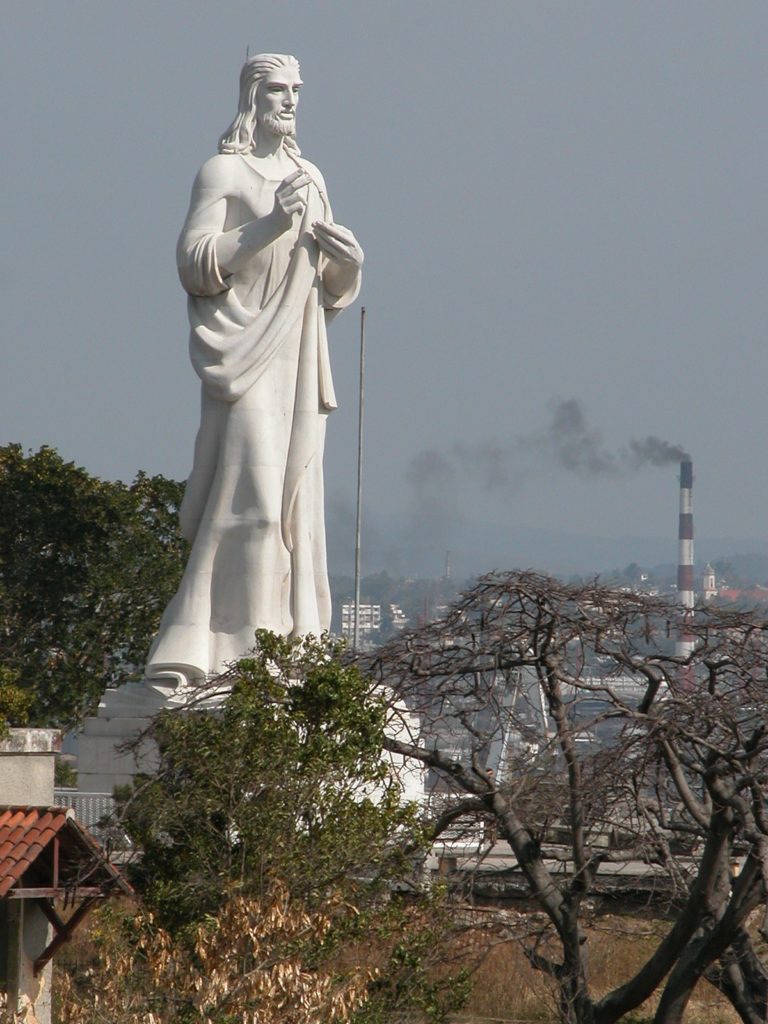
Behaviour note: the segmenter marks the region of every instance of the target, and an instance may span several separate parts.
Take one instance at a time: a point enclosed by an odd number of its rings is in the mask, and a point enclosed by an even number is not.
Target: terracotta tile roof
[[[118,885],[123,891],[130,892],[130,888],[121,875],[109,862],[102,850],[86,830],[77,822],[71,809],[63,807],[0,807],[0,898],[5,897],[12,888],[25,888],[38,886],[61,888],[62,892],[74,891],[84,885],[91,887]],[[58,844],[52,843],[55,838],[59,840]]]

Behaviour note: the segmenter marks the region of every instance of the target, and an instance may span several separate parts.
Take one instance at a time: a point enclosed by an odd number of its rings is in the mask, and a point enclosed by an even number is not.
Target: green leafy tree
[[[226,695],[218,699],[207,691],[193,710],[161,712],[150,729],[160,757],[156,775],[141,777],[120,798],[123,826],[143,853],[136,882],[162,923],[174,930],[216,911],[228,884],[259,895],[272,878],[279,878],[292,894],[310,899],[336,885],[360,887],[362,877],[384,880],[411,868],[402,849],[420,844],[415,807],[402,803],[399,788],[382,757],[386,707],[357,669],[341,661],[342,644],[331,639],[288,639],[260,630],[256,652],[217,682]]]
[[[10,727],[23,727],[29,722],[29,712],[32,701],[32,695],[18,685],[18,673],[0,664],[0,739],[7,735]]]
[[[106,686],[125,681],[140,669],[163,608],[179,584],[185,548],[176,524],[183,486],[160,476],[152,477],[140,473],[131,485],[99,480],[46,446],[29,455],[14,443],[0,449],[0,664],[17,674],[19,686],[31,693],[30,722],[40,726],[70,726],[94,706]]]
[[[378,1024],[396,1012],[416,1019],[440,1021],[460,1005],[466,991],[464,975],[446,968],[436,971],[450,933],[447,908],[440,892],[406,900],[397,897],[398,886],[413,881],[415,861],[426,839],[415,807],[402,801],[399,785],[382,753],[387,711],[384,695],[341,657],[343,646],[329,638],[293,640],[260,631],[256,650],[187,709],[161,712],[150,729],[160,754],[156,774],[138,779],[119,796],[122,824],[141,853],[132,877],[143,903],[114,926],[114,910],[97,918],[100,957],[86,973],[71,972],[66,983],[66,1021],[115,1024],[258,1021],[262,1024],[301,1024],[322,1019]]]

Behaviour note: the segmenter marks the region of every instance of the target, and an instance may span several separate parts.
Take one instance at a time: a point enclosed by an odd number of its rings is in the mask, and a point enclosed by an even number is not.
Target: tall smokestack
[[[678,572],[677,579],[678,599],[684,610],[683,618],[675,650],[676,655],[680,657],[688,657],[693,650],[695,641],[691,629],[695,599],[694,594],[694,535],[693,528],[692,495],[693,476],[691,459],[687,456],[680,462],[680,502],[678,544]],[[680,680],[685,689],[692,688],[694,680],[691,666],[681,667]]]

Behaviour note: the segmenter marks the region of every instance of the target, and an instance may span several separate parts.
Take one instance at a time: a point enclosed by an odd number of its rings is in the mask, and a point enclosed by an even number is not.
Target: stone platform
[[[78,790],[82,793],[112,793],[115,786],[129,783],[138,771],[151,771],[155,765],[154,747],[147,741],[139,747],[138,756],[120,749],[124,744],[138,736],[158,712],[173,705],[169,692],[144,682],[132,682],[117,688],[106,690],[100,702],[97,714],[86,718],[81,731],[67,735],[63,743],[63,752],[72,758],[78,774]]]

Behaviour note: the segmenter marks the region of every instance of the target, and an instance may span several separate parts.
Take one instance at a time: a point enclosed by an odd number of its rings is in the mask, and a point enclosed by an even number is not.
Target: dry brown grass
[[[474,964],[478,958],[478,943],[482,944],[482,955],[473,977],[473,989],[466,1007],[458,1020],[463,1024],[487,1022],[534,1022],[552,1024],[556,1019],[552,994],[543,975],[531,968],[515,940],[500,941],[471,932],[458,942],[458,948],[470,949],[469,958]],[[618,915],[598,917],[587,931],[591,958],[590,977],[595,996],[607,992],[628,979],[641,966],[670,926],[670,921]],[[711,986],[703,982],[697,988],[686,1015],[686,1024],[739,1024],[739,1019],[730,1006]],[[57,970],[76,970],[99,960],[103,953],[102,938],[98,931],[87,925],[76,933],[74,941],[57,958]],[[657,1000],[653,998],[626,1018],[627,1024],[644,1024],[651,1021]],[[461,966],[462,956],[455,956],[449,966],[453,969]]]
[[[507,941],[492,946],[475,974],[473,990],[462,1018],[467,1020],[553,1022],[556,1018],[552,995],[541,973],[531,969],[516,941]],[[625,917],[603,917],[587,930],[590,952],[590,979],[596,997],[609,991],[628,979],[641,966],[670,926],[669,922]],[[697,988],[687,1011],[686,1020],[693,1024],[739,1024],[739,1018],[715,989],[703,981]],[[651,999],[626,1019],[637,1024],[651,1020],[658,999]]]

